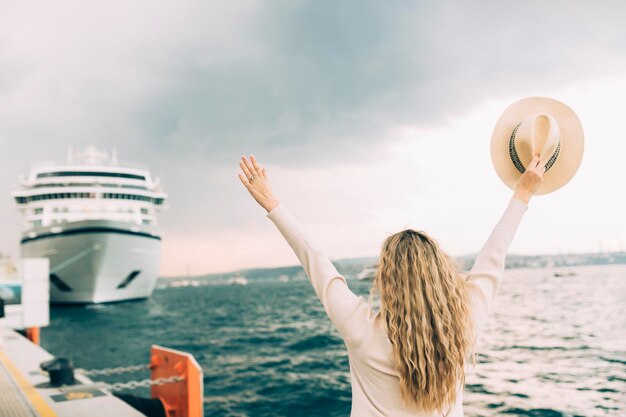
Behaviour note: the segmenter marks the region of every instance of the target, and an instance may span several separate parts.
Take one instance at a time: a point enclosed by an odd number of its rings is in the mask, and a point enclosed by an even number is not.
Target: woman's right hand
[[[537,191],[543,183],[543,175],[545,171],[545,165],[541,163],[540,156],[536,155],[527,167],[524,173],[518,181],[513,197],[519,199],[525,203],[528,204],[531,198]]]
[[[239,163],[242,172],[238,174],[241,182],[251,195],[268,213],[281,203],[279,202],[272,192],[267,174],[266,169],[259,166],[255,157],[251,155],[249,160],[243,155]]]

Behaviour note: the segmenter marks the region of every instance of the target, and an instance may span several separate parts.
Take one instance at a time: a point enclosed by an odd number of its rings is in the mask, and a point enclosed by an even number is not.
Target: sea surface
[[[55,355],[70,357],[77,367],[88,369],[148,363],[150,345],[157,344],[192,353],[204,369],[204,416],[349,416],[351,400],[348,358],[342,342],[328,320],[310,285],[300,271],[289,275],[269,271],[258,275],[245,286],[228,284],[225,280],[178,281],[178,287],[167,287],[164,280],[149,300],[82,307],[56,307],[51,310],[51,325],[43,330],[42,345]],[[553,269],[507,269],[504,283],[491,310],[491,316],[479,349],[479,363],[468,379],[465,391],[465,416],[626,416],[626,266],[594,266],[567,269],[573,276],[555,277]],[[345,272],[352,290],[365,296],[368,292],[370,283],[350,278],[358,268]],[[112,382],[147,378],[147,372],[135,372],[111,377],[93,377],[97,380]],[[148,396],[146,388],[131,393]]]

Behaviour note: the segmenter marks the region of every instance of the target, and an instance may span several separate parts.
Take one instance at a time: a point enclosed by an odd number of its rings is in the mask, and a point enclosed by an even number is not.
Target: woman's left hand
[[[249,161],[245,156],[242,156],[239,164],[243,173],[239,173],[239,178],[254,199],[268,212],[269,212],[277,206],[279,205],[279,201],[274,196],[266,173],[266,169],[259,166],[255,158],[252,154]]]

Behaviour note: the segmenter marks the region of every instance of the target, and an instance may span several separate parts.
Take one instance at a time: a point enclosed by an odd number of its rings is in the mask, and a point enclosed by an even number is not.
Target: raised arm
[[[480,332],[485,323],[490,305],[501,284],[504,271],[506,254],[531,198],[541,185],[545,168],[537,155],[531,162],[518,182],[514,195],[501,218],[493,230],[477,257],[468,277],[468,281],[475,285],[479,297],[476,312],[476,333]]]
[[[285,206],[279,202],[272,192],[265,168],[261,168],[258,164],[255,157],[251,156],[249,161],[244,155],[239,163],[243,173],[239,174],[240,180],[253,197],[268,213],[268,217],[276,226],[294,252],[309,278],[314,289],[329,317],[340,333],[344,336],[344,325],[358,306],[359,300],[357,296],[350,291],[344,278],[336,269],[327,256],[308,239],[301,227],[290,214]]]
[[[515,233],[528,206],[521,200],[516,198],[512,198],[501,218],[492,231],[489,237],[479,253],[469,274],[468,281],[472,282],[480,291],[480,295],[486,305],[491,303],[501,283],[502,277],[504,270],[506,253],[513,239]]]

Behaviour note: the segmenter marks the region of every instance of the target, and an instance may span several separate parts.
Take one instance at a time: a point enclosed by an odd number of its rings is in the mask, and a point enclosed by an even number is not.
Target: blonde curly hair
[[[454,261],[441,250],[437,242],[422,232],[408,229],[390,236],[384,242],[372,289],[372,296],[379,292],[380,300],[380,314],[386,325],[387,333],[393,347],[396,369],[399,375],[401,393],[405,404],[427,412],[442,411],[456,400],[457,388],[465,382],[465,367],[475,346],[468,299],[467,282]]]

